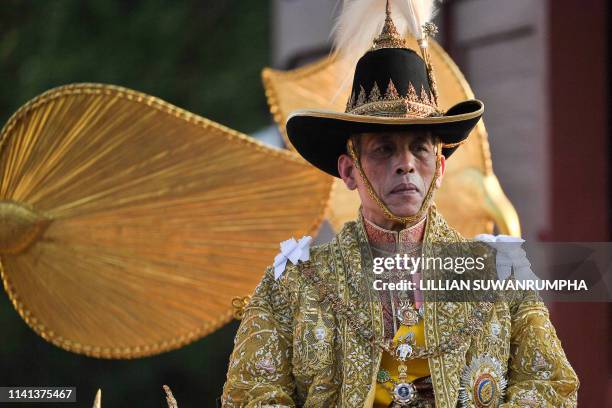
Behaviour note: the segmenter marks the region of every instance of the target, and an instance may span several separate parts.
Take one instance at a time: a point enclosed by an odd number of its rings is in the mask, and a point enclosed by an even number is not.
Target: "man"
[[[433,204],[434,192],[441,184],[447,158],[463,143],[484,112],[482,102],[475,100],[461,102],[444,113],[438,111],[435,83],[425,50],[421,56],[406,47],[395,30],[388,5],[385,26],[373,46],[357,63],[351,96],[345,113],[306,111],[294,113],[287,122],[287,133],[296,150],[313,165],[335,177],[341,177],[349,189],[357,189],[362,203],[358,220],[347,223],[331,242],[308,249],[305,238],[293,247],[298,254],[289,260],[280,253],[273,266],[269,267],[251,299],[237,334],[222,398],[224,407],[298,406],[319,407],[489,407],[575,407],[578,380],[564,354],[542,302],[532,293],[520,293],[510,297],[464,302],[454,302],[420,296],[418,291],[379,291],[374,288],[373,258],[395,254],[433,253],[436,247],[468,242],[448,226]],[[381,278],[390,284],[419,275],[393,270]],[[436,271],[420,268],[423,278],[435,276]]]

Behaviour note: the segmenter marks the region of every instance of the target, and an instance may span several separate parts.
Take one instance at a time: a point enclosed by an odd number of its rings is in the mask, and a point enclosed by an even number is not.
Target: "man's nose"
[[[411,151],[407,149],[398,154],[396,165],[396,174],[401,175],[408,173],[413,173],[415,170],[415,158]]]

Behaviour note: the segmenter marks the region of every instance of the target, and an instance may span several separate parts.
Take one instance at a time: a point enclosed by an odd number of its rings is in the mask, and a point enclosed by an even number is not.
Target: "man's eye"
[[[377,147],[376,147],[374,151],[377,153],[387,153],[392,151],[392,149],[390,146],[386,145],[382,145]]]

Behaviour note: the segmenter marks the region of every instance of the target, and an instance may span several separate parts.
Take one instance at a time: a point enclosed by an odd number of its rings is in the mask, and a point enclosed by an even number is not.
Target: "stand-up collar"
[[[414,225],[398,231],[394,231],[385,229],[368,220],[362,215],[363,222],[366,233],[371,246],[378,247],[388,247],[392,245],[396,246],[401,245],[419,243],[423,240],[427,217],[424,217],[421,221]]]

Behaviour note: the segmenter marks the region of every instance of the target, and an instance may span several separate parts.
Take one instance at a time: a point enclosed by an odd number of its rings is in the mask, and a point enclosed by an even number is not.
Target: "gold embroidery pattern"
[[[356,106],[360,106],[366,103],[367,99],[366,92],[362,85],[361,87],[360,85],[360,91],[358,97],[357,96]]]
[[[373,275],[363,272],[372,270],[372,258],[363,223],[346,223],[339,240],[342,259],[347,274],[347,286],[348,290],[344,300],[354,306],[355,315],[359,317],[360,321],[371,321],[370,327],[364,328],[380,339],[383,334],[382,308],[377,294],[373,289]],[[351,340],[346,345],[346,351],[351,350],[351,356],[345,364],[344,378],[359,378],[359,383],[355,385],[347,383],[343,384],[342,401],[348,406],[359,406],[363,405],[375,388],[377,371],[383,354],[369,342],[360,336],[354,334],[345,319],[344,326],[346,338]],[[352,358],[359,359],[353,362]]]
[[[392,117],[409,117],[420,118],[438,116],[442,116],[442,112],[438,110],[435,101],[434,95],[427,92],[422,85],[418,94],[412,83],[410,83],[405,96],[400,95],[391,78],[383,97],[376,81],[368,93],[362,85],[360,85],[357,100],[353,91],[347,103],[346,113],[350,113],[360,115],[366,115]]]
[[[425,342],[427,347],[447,341],[452,331],[468,318],[470,309],[466,303],[438,302],[434,299],[426,299],[425,306]],[[461,352],[443,355],[429,359],[430,369],[437,407],[451,408],[456,405],[460,371],[465,363],[464,355],[467,350],[462,350]],[[430,213],[425,234],[430,239],[424,240],[423,251],[426,256],[432,256],[437,245],[461,242],[465,240],[460,234],[446,224],[443,218]],[[432,271],[427,270],[423,272],[423,279],[434,279],[438,276],[431,276]]]
[[[386,90],[384,99],[389,101],[394,100],[400,99],[400,96],[392,80],[393,79],[390,79]]]
[[[294,394],[294,385],[290,364],[292,352],[291,341],[291,310],[282,297],[278,296],[279,288],[273,277],[273,268],[268,268],[264,277],[256,289],[246,310],[235,340],[235,347],[230,359],[228,374],[228,383],[224,389],[223,406],[242,406],[247,400],[252,407],[265,401],[275,401],[279,404],[290,406],[298,399]]]
[[[513,305],[516,309],[512,316],[508,387],[508,399],[522,406],[535,407],[553,406],[563,408],[576,406],[579,381],[564,353],[560,342],[550,321],[548,311],[543,303],[532,293],[527,293],[520,303]]]
[[[380,90],[378,87],[377,83],[375,82],[370,92],[368,99],[369,102],[377,102],[381,99],[381,95]]]

